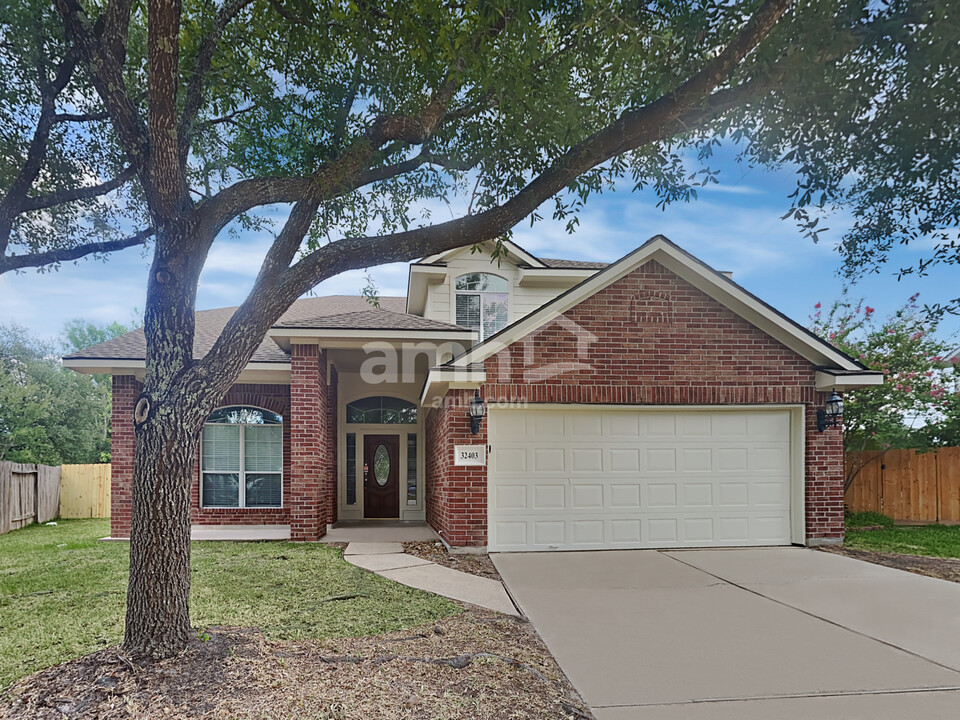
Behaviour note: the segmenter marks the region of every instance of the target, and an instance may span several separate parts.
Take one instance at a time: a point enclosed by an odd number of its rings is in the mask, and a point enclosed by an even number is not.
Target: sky
[[[526,221],[515,227],[513,240],[533,254],[546,257],[606,261],[616,260],[658,233],[664,235],[717,270],[733,272],[733,280],[805,327],[816,303],[826,306],[839,297],[845,282],[836,274],[841,261],[835,247],[851,220],[841,212],[832,217],[819,245],[802,236],[792,221],[779,219],[789,207],[788,194],[794,189],[795,177],[789,169],[774,171],[756,168],[743,171],[728,154],[719,156],[720,185],[701,190],[697,200],[659,209],[653,192],[622,190],[589,198],[576,233],[567,234],[564,222],[551,221],[552,202],[540,208],[546,218],[532,226]],[[113,254],[107,262],[86,260],[64,266],[57,272],[0,275],[0,324],[19,324],[44,340],[58,337],[66,321],[77,318],[102,323],[129,323],[144,307],[146,277],[151,257],[141,249],[135,248]],[[215,242],[200,281],[197,309],[239,305],[250,288],[271,238],[266,234],[245,232],[233,237],[224,232]],[[937,268],[925,279],[910,275],[898,283],[896,269],[916,262],[929,248],[898,249],[885,269],[862,280],[849,291],[852,298],[862,298],[882,317],[892,313],[917,291],[920,303],[942,302],[958,296],[960,274],[957,268]],[[405,295],[407,276],[406,264],[391,264],[368,269],[381,295]],[[314,289],[315,294],[358,294],[366,283],[364,271],[352,271],[323,282]],[[432,207],[435,222],[461,214],[462,206]],[[948,315],[940,325],[944,335],[956,335],[960,329],[960,318]]]

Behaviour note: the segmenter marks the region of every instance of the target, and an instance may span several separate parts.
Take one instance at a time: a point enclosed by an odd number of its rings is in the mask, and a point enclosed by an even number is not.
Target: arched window
[[[365,423],[374,424],[415,424],[417,420],[417,408],[415,404],[398,398],[386,396],[373,396],[349,402],[346,407],[346,423],[361,424]]]
[[[217,409],[208,418],[202,431],[201,460],[201,503],[202,507],[239,508],[278,508],[282,506],[283,420],[279,414],[259,408],[246,406],[231,406]]]
[[[503,277],[488,273],[469,273],[460,276],[455,280],[456,302],[456,324],[478,330],[481,341],[493,335],[508,324],[508,282]]]

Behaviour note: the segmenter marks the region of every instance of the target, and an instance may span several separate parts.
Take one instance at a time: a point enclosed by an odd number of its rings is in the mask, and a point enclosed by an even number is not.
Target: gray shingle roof
[[[542,258],[538,259],[550,268],[563,269],[602,269],[608,267],[610,263],[587,261],[560,259]]]
[[[437,321],[406,313],[400,313],[383,309],[372,308],[367,310],[336,315],[329,315],[285,321],[281,320],[276,327],[289,328],[316,329],[414,330],[453,331],[468,331],[468,328],[448,323]]]
[[[461,329],[456,326],[428,321],[405,314],[406,298],[393,296],[380,297],[381,309],[373,308],[364,297],[338,295],[297,300],[278,322],[285,327],[318,327],[325,317],[333,328],[351,328],[343,318],[354,315],[367,322],[373,322],[367,315],[372,312],[377,318],[378,329],[442,329]],[[132,332],[66,356],[71,359],[142,360],[145,356],[145,337],[141,328]],[[197,312],[194,348],[194,358],[202,358],[210,350],[223,328],[237,308],[228,307]],[[272,339],[266,338],[250,359],[254,362],[289,362],[289,357]],[[415,321],[431,323],[431,328],[424,328]],[[361,325],[365,329],[373,329],[372,325]],[[409,319],[415,318],[413,327]]]

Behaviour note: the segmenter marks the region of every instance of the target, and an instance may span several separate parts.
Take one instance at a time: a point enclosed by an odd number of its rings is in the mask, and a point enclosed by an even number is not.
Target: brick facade
[[[452,390],[446,396],[442,407],[431,410],[426,419],[426,441],[425,496],[427,521],[450,546],[481,546],[486,544],[487,508],[487,476],[485,467],[465,466],[453,466],[454,445],[483,445],[487,443],[486,420],[482,424],[478,435],[471,434],[468,406],[474,395],[473,390]]]
[[[111,469],[111,538],[128,538],[130,531],[132,504],[132,489],[134,469],[135,436],[133,421],[133,414],[135,402],[143,387],[134,376],[113,376],[112,381]]]
[[[487,381],[481,392],[488,402],[668,405],[804,404],[806,421],[806,525],[808,541],[839,540],[843,533],[842,432],[836,428],[820,434],[816,429],[816,407],[822,407],[827,395],[815,391],[815,366],[654,261],[650,261],[486,361]],[[484,545],[486,541],[486,483],[477,479],[477,468],[452,468],[453,445],[460,443],[482,443],[486,436],[470,436],[465,405],[457,409],[448,406],[431,412],[428,418],[427,519],[451,545]],[[455,391],[447,396],[457,404],[469,401],[472,391]]]
[[[336,385],[327,388],[325,358],[313,346],[313,354],[300,355],[301,372],[295,385],[305,399],[299,413],[294,413],[291,404],[291,386],[268,384],[236,384],[228,392],[220,406],[249,405],[271,410],[283,416],[283,508],[202,508],[200,500],[200,459],[197,451],[194,467],[194,481],[191,488],[191,523],[206,525],[293,525],[296,517],[296,529],[291,528],[292,539],[315,540],[325,534],[327,522],[335,522],[336,514],[335,454],[329,450],[336,447]],[[113,381],[113,422],[111,492],[111,537],[129,538],[134,455],[133,408],[142,386],[133,376],[114,376]],[[295,448],[307,449],[307,455],[296,459]],[[331,369],[334,382],[337,374]]]

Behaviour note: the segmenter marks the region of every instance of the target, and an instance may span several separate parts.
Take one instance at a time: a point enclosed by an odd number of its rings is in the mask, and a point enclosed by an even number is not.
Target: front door
[[[399,518],[400,471],[399,464],[399,435],[364,435],[363,469],[364,495],[364,518]]]

